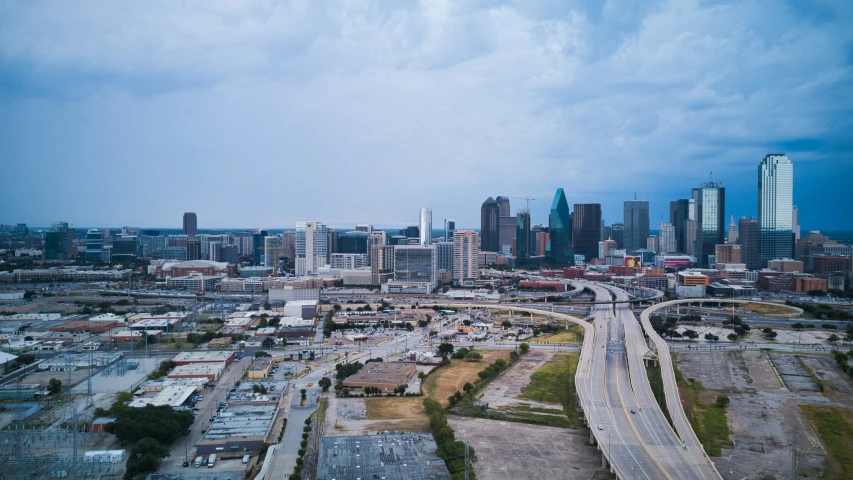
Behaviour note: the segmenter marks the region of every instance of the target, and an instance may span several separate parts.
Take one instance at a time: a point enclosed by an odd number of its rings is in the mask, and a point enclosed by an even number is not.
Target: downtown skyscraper
[[[419,223],[419,241],[420,245],[425,246],[432,244],[432,212],[430,208],[422,207],[420,208]]]
[[[549,261],[556,264],[574,263],[574,252],[572,248],[570,214],[568,205],[563,188],[558,188],[551,206],[549,221],[548,243],[546,249],[546,256]]]
[[[620,243],[620,247],[631,252],[642,248],[646,248],[647,240],[650,235],[649,202],[636,200],[624,201],[624,243]]]
[[[480,250],[488,252],[499,252],[499,232],[500,210],[499,204],[490,196],[481,206]]]
[[[716,245],[724,243],[725,235],[725,188],[711,178],[708,182],[704,183],[698,188],[693,188],[692,195],[695,205],[696,237],[695,252],[699,265],[706,268],[711,266],[710,256],[715,255]]]
[[[758,166],[758,180],[759,268],[766,268],[770,260],[794,257],[793,192],[793,164],[785,154],[768,154]]]
[[[189,236],[193,236],[197,235],[197,217],[196,213],[192,212],[187,212],[183,214],[183,234]]]
[[[574,215],[572,225],[572,242],[574,249],[574,253],[584,255],[586,262],[598,256],[599,250],[598,246],[601,234],[601,204],[574,204]]]
[[[296,275],[299,276],[317,274],[319,267],[325,265],[327,260],[328,248],[327,227],[322,222],[310,221],[296,221]]]

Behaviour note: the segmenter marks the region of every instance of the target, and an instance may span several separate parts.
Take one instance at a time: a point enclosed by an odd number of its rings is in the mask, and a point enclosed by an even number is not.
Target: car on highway
[[[601,430],[605,429],[604,428],[603,425],[598,425],[598,429]]]
[[[633,414],[634,414],[636,413],[634,409],[632,409],[629,411]]]

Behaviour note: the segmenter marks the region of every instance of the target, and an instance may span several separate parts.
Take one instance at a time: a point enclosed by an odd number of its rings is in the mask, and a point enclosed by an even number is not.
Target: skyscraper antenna
[[[637,194],[635,190],[635,193],[634,198],[635,196],[634,200],[637,200]]]

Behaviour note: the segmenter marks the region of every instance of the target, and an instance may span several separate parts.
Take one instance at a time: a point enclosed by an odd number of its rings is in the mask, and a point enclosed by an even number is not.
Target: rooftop
[[[174,357],[172,361],[179,362],[226,362],[234,355],[234,352],[224,351],[206,351],[200,352],[183,352]]]
[[[450,480],[451,476],[444,462],[436,454],[437,446],[430,434],[415,434],[411,433],[363,436],[328,436],[321,439],[317,478],[345,480],[361,478],[365,479],[380,478],[388,480]]]

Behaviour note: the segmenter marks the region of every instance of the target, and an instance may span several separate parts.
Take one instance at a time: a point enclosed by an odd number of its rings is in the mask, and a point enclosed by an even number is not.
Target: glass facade
[[[451,219],[445,219],[445,241],[452,242],[453,238],[453,234],[455,233],[456,229],[456,224],[455,220]]]
[[[646,247],[647,240],[650,234],[649,213],[649,201],[630,200],[624,202],[624,242],[620,242],[620,247],[630,252]]]
[[[523,263],[530,257],[531,247],[530,232],[531,234],[530,216],[528,212],[519,212],[516,217],[516,259],[517,263]]]
[[[693,198],[695,205],[696,236],[695,245],[695,253],[699,262],[702,267],[710,267],[709,257],[715,255],[716,245],[725,243],[725,188],[712,180],[693,190]]]
[[[494,252],[499,252],[499,239],[500,209],[498,204],[491,196],[481,205],[481,227],[480,231],[481,239],[481,243],[480,247],[481,251]]]
[[[431,209],[424,207],[420,207],[419,224],[419,243],[424,246],[432,244],[432,213]]]
[[[368,254],[368,240],[369,234],[365,232],[357,231],[342,233],[337,239],[336,250],[332,253]]]
[[[688,249],[686,242],[687,236],[685,230],[685,222],[690,219],[689,213],[690,199],[680,199],[675,201],[670,201],[670,223],[674,227],[675,233],[675,252],[686,253]]]
[[[436,251],[433,246],[429,246],[411,245],[413,246],[396,246],[394,250],[394,280],[404,282],[426,282],[434,284],[436,280]]]
[[[569,219],[570,213],[563,188],[559,188],[556,192],[551,208],[549,219],[549,240],[546,249],[546,256],[550,262],[557,264],[568,263],[574,263],[574,255],[570,238],[571,223]]]
[[[584,255],[585,259],[588,261],[598,256],[598,245],[601,234],[601,208],[600,204],[574,204],[572,231],[572,242],[574,246],[574,252],[578,254]]]
[[[792,258],[794,253],[793,242],[793,164],[785,154],[768,154],[758,167],[758,211],[759,233],[759,268],[767,268],[769,260]]]

